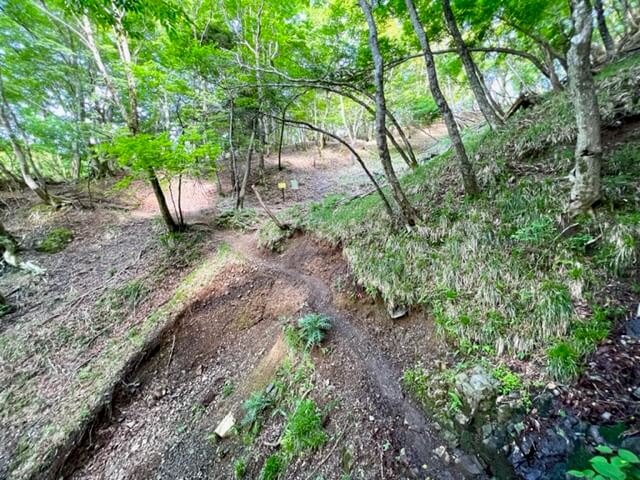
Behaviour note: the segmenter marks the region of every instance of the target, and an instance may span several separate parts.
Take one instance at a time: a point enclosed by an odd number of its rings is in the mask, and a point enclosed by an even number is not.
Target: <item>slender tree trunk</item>
[[[597,21],[598,29],[606,51],[608,58],[612,58],[615,54],[615,46],[614,42],[607,25],[604,12],[604,8],[602,0],[594,0],[594,8],[596,12]]]
[[[481,111],[486,120],[493,130],[503,124],[502,120],[493,109],[489,101],[481,84],[482,79],[478,77],[476,66],[471,56],[463,39],[457,24],[450,4],[450,0],[443,0],[442,2],[446,24],[449,31],[452,36],[468,78],[470,86],[475,96]]]
[[[21,136],[26,140],[23,146],[14,130],[21,128],[16,117],[11,109],[6,97],[2,75],[0,70],[0,122],[7,133],[11,145],[18,162],[21,174],[25,184],[31,190],[44,202],[55,207],[59,206],[58,199],[48,193],[46,183],[39,178],[32,177],[29,170],[29,152],[24,150],[29,148],[24,133]]]
[[[246,193],[248,181],[250,176],[253,150],[256,134],[256,130],[261,128],[257,125],[260,121],[256,118],[253,123],[252,134],[250,138],[246,164],[244,173],[241,185],[238,196],[236,202],[236,209],[244,209],[244,201]]]
[[[414,30],[419,40],[425,60],[431,93],[436,102],[445,122],[458,162],[464,186],[465,192],[470,195],[478,194],[479,190],[475,174],[472,166],[468,158],[453,114],[440,88],[434,61],[430,46],[423,27],[418,17],[414,4],[412,0],[405,0],[406,4]]]
[[[553,90],[557,92],[560,92],[564,90],[564,87],[561,82],[557,74],[554,62],[554,58],[549,50],[543,49],[545,60],[549,74],[549,79],[551,83]]]
[[[572,216],[587,211],[601,197],[601,123],[595,86],[591,71],[590,56],[592,33],[592,10],[588,0],[571,0],[573,31],[570,48],[568,54],[569,81],[578,131],[575,154],[575,167],[573,173],[573,185],[568,212]]]
[[[386,114],[387,110],[384,89],[384,62],[379,48],[377,28],[371,7],[367,0],[359,0],[360,6],[365,16],[369,31],[369,44],[375,67],[374,81],[376,92],[376,123],[376,141],[380,157],[387,180],[391,188],[394,198],[400,209],[402,223],[408,226],[414,225],[417,219],[417,213],[406,196],[395,173],[391,159],[387,143]]]
[[[178,231],[179,229],[174,220],[167,205],[166,200],[162,202],[158,202],[159,207],[161,215],[169,231],[172,232]],[[165,199],[165,197],[158,179],[155,172],[152,168],[147,169],[148,180],[152,188],[156,199],[160,198]]]
[[[230,158],[231,166],[232,184],[233,196],[237,201],[239,190],[239,180],[238,175],[236,154],[235,150],[234,141],[234,108],[235,106],[233,98],[230,102],[229,117],[229,132],[228,130],[229,140]]]
[[[137,97],[137,90],[135,78],[132,68],[132,60],[127,36],[122,21],[122,14],[117,13],[114,27],[119,55],[123,64],[127,85],[129,105],[129,111],[126,118],[131,135],[134,136],[139,133],[139,115]],[[172,232],[179,230],[179,228],[172,216],[168,207],[166,199],[159,182],[155,171],[152,167],[148,167],[147,172],[148,178],[151,185],[163,219],[168,230]]]

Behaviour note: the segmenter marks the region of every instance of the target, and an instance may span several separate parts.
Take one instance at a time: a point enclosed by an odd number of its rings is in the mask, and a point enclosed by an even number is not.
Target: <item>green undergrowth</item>
[[[286,230],[279,228],[274,222],[270,220],[261,227],[258,232],[258,246],[274,251],[282,251],[285,240],[291,237],[295,232],[303,229],[305,225],[306,208],[301,205],[296,205],[277,215],[278,219],[282,224],[287,226]]]
[[[261,462],[259,478],[264,480],[281,478],[290,463],[297,458],[321,447],[330,439],[323,427],[323,418],[330,412],[331,404],[321,408],[310,395],[315,389],[315,366],[309,350],[304,342],[304,327],[311,322],[307,321],[298,324],[296,342],[287,341],[288,353],[267,388],[252,393],[242,406],[243,413],[239,431],[246,447],[235,463],[241,462],[246,471],[248,463]],[[276,443],[279,449],[262,461],[259,457],[259,448],[255,452],[254,443],[263,429],[274,420],[282,423],[280,438]],[[316,316],[322,321],[319,327],[314,320],[312,328],[314,332],[326,329],[328,324],[324,317]],[[284,336],[291,336],[294,331],[290,329]],[[303,320],[312,316],[308,314]]]
[[[254,230],[259,219],[259,216],[256,210],[252,208],[248,208],[244,209],[227,209],[218,214],[215,220],[216,225],[222,228],[243,231]]]
[[[69,229],[65,227],[59,227],[54,229],[37,245],[36,249],[41,252],[50,254],[57,253],[65,249],[69,243],[73,240],[73,232]]]
[[[442,154],[405,176],[401,181],[424,220],[409,232],[392,229],[376,194],[352,200],[334,195],[309,208],[302,228],[343,247],[355,279],[372,295],[380,295],[385,302],[397,305],[421,306],[433,315],[440,334],[462,358],[494,358],[508,357],[545,362],[547,373],[561,381],[572,381],[580,371],[584,357],[607,335],[612,321],[619,313],[603,290],[616,278],[626,280],[640,261],[640,198],[636,181],[640,176],[640,136],[629,137],[624,144],[607,145],[603,165],[604,198],[593,216],[578,217],[569,227],[561,220],[571,188],[567,176],[572,167],[574,123],[565,93],[546,96],[539,105],[519,113],[501,132],[473,131],[466,136],[466,144],[483,186],[482,194],[472,200],[461,195],[456,167],[450,153]],[[603,117],[607,124],[640,113],[640,61],[626,61],[613,73],[598,81]]]

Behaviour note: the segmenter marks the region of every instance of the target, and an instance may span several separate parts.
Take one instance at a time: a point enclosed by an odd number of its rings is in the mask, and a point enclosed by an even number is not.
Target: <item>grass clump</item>
[[[36,249],[41,252],[50,254],[57,253],[65,249],[69,243],[73,240],[73,232],[69,229],[65,227],[54,228],[37,246]]]
[[[580,372],[580,355],[572,343],[568,341],[561,340],[547,350],[548,369],[551,376],[557,380],[569,382],[575,380]]]
[[[322,418],[319,409],[314,401],[310,399],[305,399],[298,402],[295,409],[288,417],[287,425],[281,443],[283,451],[290,457],[294,456],[305,450],[317,448],[325,443],[327,439],[327,435],[322,428]]]
[[[277,454],[273,454],[266,459],[260,474],[260,480],[277,480],[280,476],[285,471],[286,467],[286,463],[282,457]]]
[[[200,245],[204,239],[202,232],[184,231],[178,232],[168,232],[164,233],[158,237],[158,242],[164,251],[166,260],[170,265],[176,268],[185,268],[195,263],[201,256],[201,250]]]
[[[259,217],[255,209],[251,208],[247,208],[245,209],[228,209],[223,211],[216,217],[215,221],[216,225],[223,228],[243,231],[254,230],[256,226]]]
[[[247,460],[244,458],[239,458],[235,460],[234,465],[234,475],[236,480],[240,480],[240,479],[244,478],[246,471],[247,464]]]
[[[111,290],[98,299],[96,306],[100,316],[109,319],[118,318],[120,319],[132,312],[138,307],[150,292],[150,287],[145,283],[143,279],[135,279]]]
[[[286,229],[281,229],[270,219],[262,225],[258,232],[257,244],[262,248],[266,248],[273,251],[280,252],[284,249],[284,243],[287,239],[292,237],[296,232],[304,229],[307,215],[306,208],[301,205],[295,205],[278,215],[279,222],[286,226]]]

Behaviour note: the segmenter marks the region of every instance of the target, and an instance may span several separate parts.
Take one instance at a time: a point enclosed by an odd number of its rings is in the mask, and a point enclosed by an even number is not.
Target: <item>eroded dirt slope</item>
[[[69,478],[232,478],[234,459],[248,458],[246,478],[257,478],[266,457],[278,449],[275,444],[283,429],[281,417],[273,416],[250,446],[238,436],[215,442],[211,433],[233,404],[245,400],[252,391],[267,387],[287,348],[281,338],[283,323],[311,310],[329,316],[334,326],[323,350],[315,352],[314,389],[308,394],[322,406],[338,405],[329,409],[323,424],[331,439],[322,448],[299,457],[287,469],[286,478],[305,478],[316,467],[314,474],[334,479],[349,473],[354,478],[465,478],[455,465],[446,465],[433,451],[441,444],[436,431],[415,405],[403,395],[400,384],[401,360],[407,352],[390,351],[382,338],[394,336],[380,306],[359,300],[356,291],[338,293],[334,287],[348,274],[338,251],[304,238],[295,239],[283,256],[256,252],[251,236],[225,238],[244,259],[242,265],[226,268],[212,287],[209,296],[194,306],[165,337],[159,349],[146,359],[132,375],[123,381],[110,411],[105,412],[101,421],[86,436],[84,445],[65,469]],[[429,357],[430,342],[426,336],[399,348],[415,350],[402,362]],[[424,319],[408,318],[404,324],[425,324]]]

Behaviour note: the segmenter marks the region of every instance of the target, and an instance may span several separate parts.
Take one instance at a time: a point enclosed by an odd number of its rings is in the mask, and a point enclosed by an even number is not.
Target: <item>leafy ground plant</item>
[[[608,446],[600,445],[595,449],[603,455],[596,455],[589,460],[591,468],[580,470],[571,470],[567,473],[573,478],[585,478],[597,480],[636,480],[640,479],[640,459],[631,451],[624,449],[618,449],[616,452]]]
[[[289,415],[287,426],[281,442],[283,451],[291,457],[302,451],[309,449],[314,449],[324,444],[328,438],[322,427],[322,420],[320,412],[315,402],[309,399],[305,399],[300,401],[293,412]]]
[[[57,253],[65,249],[68,244],[73,240],[73,232],[69,229],[62,226],[51,231],[44,240],[39,243],[36,249],[41,252],[48,253]]]
[[[310,349],[319,345],[324,339],[328,330],[332,327],[328,317],[316,313],[312,313],[304,316],[298,320],[298,325],[300,337],[306,348]]]

